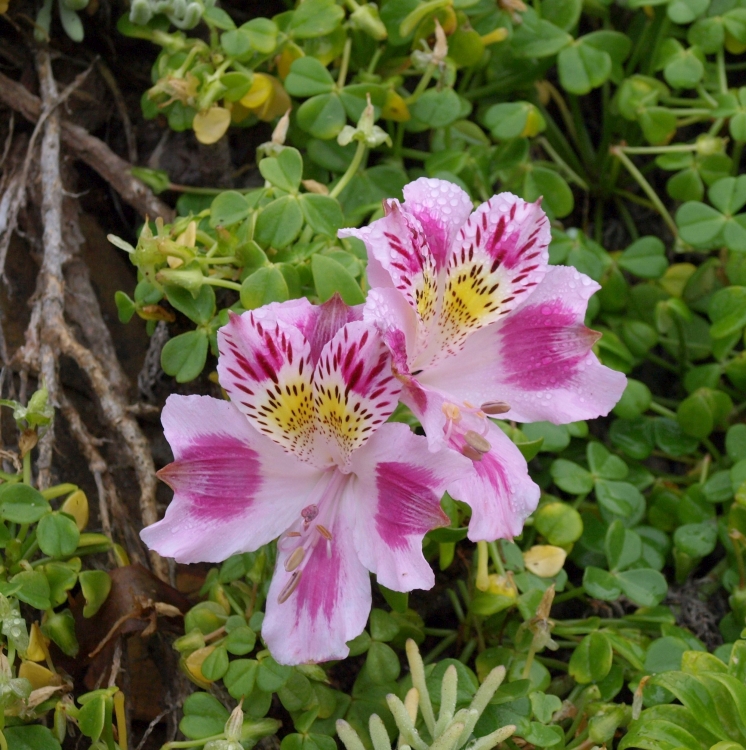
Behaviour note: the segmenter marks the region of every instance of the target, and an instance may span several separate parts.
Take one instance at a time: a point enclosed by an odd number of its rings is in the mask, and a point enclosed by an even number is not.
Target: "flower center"
[[[289,599],[300,583],[304,568],[318,544],[324,545],[327,557],[331,557],[332,551],[333,534],[329,529],[333,527],[337,504],[336,500],[340,495],[339,491],[345,479],[345,475],[337,469],[323,474],[309,498],[315,501],[304,507],[300,513],[300,518],[278,539],[278,548],[281,552],[288,553],[284,564],[285,571],[292,574],[278,596],[278,602],[283,603]]]

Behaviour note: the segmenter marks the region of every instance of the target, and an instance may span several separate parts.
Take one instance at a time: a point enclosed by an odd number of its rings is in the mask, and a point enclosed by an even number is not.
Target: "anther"
[[[305,556],[305,549],[302,547],[297,547],[287,559],[285,563],[285,569],[288,573],[294,571],[302,562]]]
[[[296,569],[292,574],[288,582],[281,591],[278,597],[278,603],[282,604],[289,599],[298,586],[301,578],[302,571]]]
[[[316,527],[320,534],[326,539],[330,541],[333,539],[332,534],[327,528],[320,524],[317,524]]]
[[[473,461],[482,461],[483,454],[473,448],[470,445],[466,444],[461,448],[461,454]]]
[[[493,416],[503,414],[510,411],[510,405],[505,402],[497,401],[493,402],[487,402],[481,405],[481,411],[488,415]]]
[[[487,453],[491,448],[490,443],[481,435],[473,430],[469,430],[464,435],[464,439],[469,446],[481,454]]]
[[[302,533],[295,531],[289,531],[285,533],[287,537],[300,537]]]

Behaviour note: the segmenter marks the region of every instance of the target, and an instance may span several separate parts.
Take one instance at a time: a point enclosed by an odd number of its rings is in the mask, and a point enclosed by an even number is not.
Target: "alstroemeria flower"
[[[221,561],[233,554],[255,550],[279,537],[277,564],[268,597],[262,634],[276,660],[288,664],[343,658],[349,653],[346,643],[363,630],[371,605],[370,570],[388,588],[399,591],[433,587],[434,574],[422,554],[422,538],[429,529],[449,523],[439,504],[446,486],[468,461],[450,461],[429,452],[426,439],[414,435],[404,424],[383,424],[396,406],[401,384],[392,374],[390,355],[374,324],[350,319],[356,315],[339,300],[315,307],[303,299],[236,315],[218,333],[220,382],[232,400],[228,402],[208,397],[171,395],[164,408],[163,425],[176,460],[158,473],[176,492],[163,520],[141,532],[148,546],[181,562]]]
[[[516,536],[538,500],[540,490],[528,477],[526,462],[516,447],[488,417],[499,415],[506,420],[564,423],[606,415],[621,396],[626,377],[601,365],[590,349],[599,336],[583,324],[587,302],[599,285],[571,267],[548,267],[549,222],[538,203],[530,204],[509,193],[498,194],[475,210],[466,192],[444,180],[421,178],[404,187],[405,202],[385,201],[385,216],[365,228],[340,230],[340,237],[356,236],[365,243],[369,255],[368,276],[371,287],[364,317],[378,323],[393,354],[395,369],[404,386],[401,397],[422,422],[433,450],[447,447],[472,459],[473,469],[448,488],[450,493],[473,507],[468,536],[474,541]]]

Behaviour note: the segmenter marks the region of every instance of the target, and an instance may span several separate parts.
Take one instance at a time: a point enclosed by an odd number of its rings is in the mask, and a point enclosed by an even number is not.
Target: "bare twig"
[[[116,79],[107,65],[98,57],[96,61],[99,72],[106,83],[112,95],[124,129],[127,146],[128,159],[133,164],[137,163],[138,159],[136,141],[131,121],[129,115],[126,103],[117,83]]]
[[[88,133],[84,128],[62,119],[61,126],[61,137],[64,144],[70,148],[75,155],[95,170],[120,194],[123,199],[143,216],[147,215],[152,218],[162,216],[166,222],[172,221],[174,216],[173,210],[156,197],[147,186],[131,174],[131,165],[112,152],[104,142]],[[41,101],[18,83],[0,73],[0,101],[21,114],[29,121],[35,122],[39,119],[42,109]]]

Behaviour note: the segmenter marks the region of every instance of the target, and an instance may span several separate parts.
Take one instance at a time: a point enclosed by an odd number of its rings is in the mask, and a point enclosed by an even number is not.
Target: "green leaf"
[[[528,8],[522,15],[522,23],[515,28],[511,44],[513,54],[519,58],[537,58],[548,57],[557,53],[573,41],[571,36],[548,20],[540,19],[532,8]]]
[[[528,202],[535,202],[540,198],[544,198],[544,205],[555,216],[561,218],[570,214],[574,207],[574,196],[565,179],[557,172],[542,166],[532,165],[530,169],[526,170],[520,195]]]
[[[737,424],[729,427],[726,434],[725,443],[727,453],[729,457],[736,461],[746,458],[746,425],[742,424]]]
[[[229,716],[229,711],[213,696],[204,692],[194,692],[185,699],[183,707],[184,716],[179,724],[180,731],[189,739],[201,739],[222,733],[226,722]]]
[[[168,285],[164,287],[169,303],[185,315],[197,325],[204,325],[210,322],[215,314],[216,306],[215,292],[210,284],[203,284],[195,298],[188,289],[174,285]]]
[[[460,111],[461,107],[459,97],[453,89],[448,88],[441,90],[430,88],[410,106],[410,111],[413,117],[433,128],[445,127],[459,119],[461,115]]]
[[[728,177],[718,180],[709,188],[708,196],[711,203],[724,214],[732,215],[738,212],[746,203],[746,175],[742,175],[738,177]]]
[[[292,63],[289,74],[284,83],[287,92],[292,96],[309,97],[332,92],[334,88],[334,80],[325,66],[318,59],[311,57],[301,57]]]
[[[265,692],[276,692],[286,683],[290,676],[292,668],[287,666],[278,664],[270,655],[260,662],[257,671],[256,680],[258,688]]]
[[[161,353],[161,365],[165,373],[175,377],[176,381],[180,383],[191,381],[199,375],[203,369],[205,364],[208,350],[208,337],[206,332],[200,329],[181,334],[169,340],[164,346]]]
[[[104,603],[108,597],[112,584],[110,576],[106,571],[96,570],[89,570],[80,572],[79,579],[83,595],[86,603],[83,609],[83,617],[88,618],[93,617]]]
[[[384,643],[374,640],[371,644],[366,657],[366,674],[370,680],[376,684],[381,685],[394,681],[398,678],[400,670],[400,663],[397,655],[390,646]]]
[[[731,286],[720,290],[713,294],[708,307],[708,314],[713,323],[710,329],[711,336],[715,339],[721,339],[740,332],[746,324],[746,286]]]
[[[238,659],[230,662],[228,669],[223,679],[226,688],[231,696],[238,700],[243,696],[247,696],[251,694],[254,689],[259,664],[256,660],[250,659]],[[222,731],[222,725],[219,731],[218,732]]]
[[[603,680],[608,674],[612,665],[613,653],[611,643],[605,634],[601,632],[595,632],[588,635],[582,640],[573,653],[568,666],[569,674],[580,684],[586,684]]]
[[[49,504],[39,492],[28,485],[20,483],[5,483],[0,486],[0,516],[5,520],[16,523],[27,524],[36,522],[51,509]]]
[[[201,667],[201,672],[205,679],[213,681],[223,678],[227,671],[229,666],[229,661],[227,651],[224,645],[217,645],[214,649],[203,661]]]
[[[287,192],[296,192],[300,185],[303,169],[303,161],[299,152],[293,148],[285,148],[275,157],[268,157],[261,160],[258,166],[263,177],[273,185]]]
[[[289,195],[274,200],[263,208],[257,219],[256,226],[256,240],[265,247],[272,247],[279,249],[286,247],[296,239],[303,225],[303,215],[298,200],[295,196]]]
[[[691,454],[697,449],[698,441],[696,438],[686,435],[676,421],[666,418],[656,418],[654,421],[654,430],[656,443],[661,450],[674,457]]]
[[[641,278],[650,279],[660,278],[668,267],[668,261],[665,255],[665,248],[661,240],[653,236],[645,236],[632,243],[622,254],[618,260],[619,267]]]
[[[537,107],[530,102],[520,101],[493,105],[486,112],[484,116],[484,123],[491,131],[493,137],[499,140],[508,140],[519,137],[529,137],[537,134],[546,128],[546,122]]]
[[[249,215],[251,208],[247,199],[240,193],[236,191],[225,191],[216,196],[211,205],[209,222],[211,227],[224,226],[230,226],[244,219]]]
[[[701,558],[710,554],[714,551],[717,540],[717,529],[713,524],[705,522],[704,523],[686,524],[678,527],[674,534],[674,544],[678,549],[694,558]]]
[[[106,697],[100,694],[95,697],[84,704],[78,716],[78,727],[82,734],[90,738],[92,742],[96,742],[103,732],[106,714]]]
[[[556,485],[561,489],[566,492],[579,495],[589,493],[593,488],[594,484],[594,480],[591,474],[576,463],[562,459],[558,459],[552,463],[551,470],[552,477]]]
[[[339,293],[345,303],[349,305],[354,305],[363,303],[365,299],[360,287],[351,274],[339,263],[330,257],[319,254],[315,254],[312,258],[311,267],[317,294],[321,302],[325,302],[332,297],[335,293]]]
[[[600,568],[589,566],[585,568],[583,579],[583,586],[587,594],[593,598],[608,601],[615,601],[621,595],[622,589],[616,577],[610,573]]]
[[[652,402],[652,395],[648,387],[640,381],[628,377],[627,384],[620,400],[613,409],[614,414],[625,419],[635,419],[644,413],[650,406]]]
[[[328,35],[337,27],[344,17],[344,10],[332,0],[304,0],[293,13],[287,31],[294,39],[306,39]]]
[[[301,207],[306,222],[317,233],[326,235],[332,238],[336,237],[337,231],[344,226],[345,222],[344,216],[337,200],[329,196],[307,193],[299,197]]]
[[[628,570],[617,573],[616,577],[623,592],[629,599],[639,606],[648,607],[657,605],[664,599],[668,590],[666,580],[660,572],[652,569],[641,568]]]
[[[626,463],[618,457],[613,455],[599,442],[592,441],[587,444],[586,452],[587,458],[591,472],[598,478],[612,480],[622,480],[626,478],[629,470]]]
[[[558,71],[561,84],[566,91],[578,95],[586,94],[604,83],[612,72],[612,62],[609,54],[590,45],[584,44],[582,37],[560,51],[557,60]]]
[[[212,7],[206,7],[201,17],[209,24],[223,30],[230,30],[235,29],[235,24],[226,11],[214,6]]]
[[[633,526],[641,520],[645,510],[645,499],[636,487],[628,482],[612,481],[600,479],[596,484],[596,496],[603,515],[606,520],[613,521],[616,517],[628,527]]]
[[[699,202],[687,202],[680,207],[676,214],[676,222],[679,228],[681,238],[692,245],[706,247],[715,242],[724,227],[726,219],[720,212],[709,206]]]
[[[256,642],[256,634],[249,626],[241,626],[229,632],[225,642],[225,647],[230,654],[241,656],[249,653],[254,649]]]
[[[616,571],[623,570],[639,560],[642,554],[642,541],[639,535],[633,531],[625,528],[621,521],[616,520],[610,524],[605,537],[605,551],[610,571]]]
[[[3,731],[9,750],[61,750],[60,744],[48,728],[37,724],[14,726],[4,728]]]
[[[248,36],[251,44],[260,54],[267,55],[271,54],[276,48],[278,31],[277,25],[271,19],[258,17],[252,19],[241,26],[240,30]]]
[[[272,302],[285,302],[289,297],[289,290],[283,274],[276,266],[259,268],[244,280],[242,284],[240,296],[242,306],[247,310],[257,309]]]
[[[583,523],[580,514],[571,505],[561,502],[550,502],[540,506],[534,515],[534,527],[546,539],[549,544],[557,546],[564,546],[573,543],[579,539],[583,532]]]
[[[51,512],[44,515],[39,521],[37,528],[37,541],[42,552],[49,557],[58,558],[70,556],[76,551],[80,537],[80,532],[73,518],[59,512]]]

